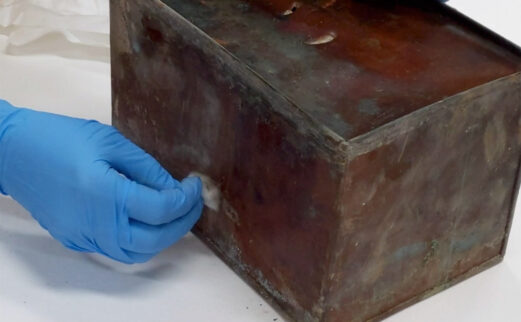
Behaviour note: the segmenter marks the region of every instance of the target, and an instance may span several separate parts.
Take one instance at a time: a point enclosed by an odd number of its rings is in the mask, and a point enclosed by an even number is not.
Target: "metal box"
[[[292,319],[299,321],[360,321],[380,319],[498,263],[504,254],[517,191],[521,149],[521,55],[518,48],[444,5],[427,1],[334,1],[146,0],[111,0],[113,104],[113,125],[159,160],[175,177],[183,177],[193,170],[207,174],[216,181],[224,194],[220,211],[207,210],[195,229],[195,233],[237,272]]]

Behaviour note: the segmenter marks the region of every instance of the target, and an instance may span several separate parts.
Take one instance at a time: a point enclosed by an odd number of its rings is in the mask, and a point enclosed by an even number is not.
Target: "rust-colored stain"
[[[521,155],[521,54],[519,49],[437,2],[326,0],[309,1],[171,0],[158,1],[111,0],[113,88],[113,120],[116,127],[154,156],[177,178],[196,171],[209,175],[221,188],[223,200],[219,211],[207,210],[194,231],[236,271],[292,319],[299,321],[356,321],[377,320],[441,290],[499,261],[504,254],[518,183],[519,162]]]

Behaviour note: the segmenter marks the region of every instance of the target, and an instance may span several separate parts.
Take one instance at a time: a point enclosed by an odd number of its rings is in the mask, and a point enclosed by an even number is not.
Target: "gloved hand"
[[[67,247],[78,251],[97,252],[125,263],[145,262],[162,250],[178,240],[189,231],[199,218],[203,207],[201,196],[201,183],[199,178],[188,178],[180,182],[173,179],[156,160],[125,138],[113,127],[90,121],[13,107],[0,99],[0,187],[3,193],[10,195],[30,212],[34,218],[58,240]]]

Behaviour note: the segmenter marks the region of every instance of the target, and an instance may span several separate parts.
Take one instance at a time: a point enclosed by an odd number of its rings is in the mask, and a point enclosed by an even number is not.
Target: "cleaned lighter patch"
[[[507,136],[503,119],[501,115],[495,115],[492,121],[488,123],[483,137],[484,153],[486,161],[489,166],[493,166],[496,162],[503,154],[506,148]]]

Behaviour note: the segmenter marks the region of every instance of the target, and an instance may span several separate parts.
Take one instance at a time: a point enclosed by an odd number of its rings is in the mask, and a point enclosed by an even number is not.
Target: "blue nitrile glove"
[[[125,138],[115,128],[96,122],[14,107],[0,99],[0,186],[2,192],[11,196],[27,209],[38,222],[55,238],[69,248],[80,251],[97,252],[125,263],[144,262],[175,242],[188,232],[199,218],[203,207],[201,196],[201,183],[199,178],[188,178],[180,182],[173,179],[156,160]]]

